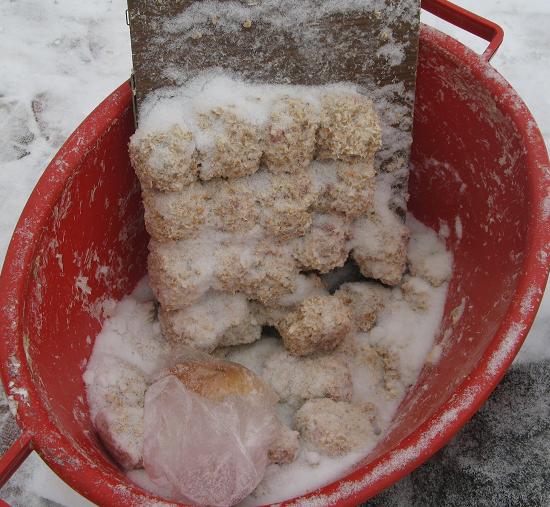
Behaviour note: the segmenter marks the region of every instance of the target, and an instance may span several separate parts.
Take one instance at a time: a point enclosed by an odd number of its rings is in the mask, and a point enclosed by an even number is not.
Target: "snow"
[[[76,2],[69,0],[20,0],[0,2],[0,218],[0,259],[4,256],[13,229],[27,199],[46,165],[64,140],[96,105],[130,74],[131,64],[129,37],[124,14],[127,4],[122,0],[96,0],[92,2]],[[550,296],[547,292],[532,330],[516,361],[517,368],[506,384],[497,390],[496,397],[482,409],[479,424],[467,427],[463,438],[451,443],[444,452],[445,465],[426,465],[412,481],[404,483],[392,498],[402,499],[400,505],[422,505],[411,501],[413,492],[426,505],[464,505],[464,490],[477,487],[479,494],[494,495],[494,505],[515,503],[537,505],[533,498],[505,497],[507,484],[491,491],[488,480],[482,481],[449,475],[449,461],[463,461],[465,467],[485,469],[489,478],[500,473],[496,449],[509,434],[508,429],[532,427],[533,417],[540,418],[548,396],[540,389],[541,377],[549,374],[542,361],[550,359]],[[550,97],[545,91],[550,75],[550,2],[546,0],[484,0],[454,0],[458,4],[500,24],[506,32],[504,43],[492,63],[515,88],[531,109],[546,140],[550,142]],[[0,494],[14,507],[51,505],[48,500],[72,507],[90,507],[90,503],[74,493],[33,454]],[[485,42],[425,15],[425,20],[480,51],[487,47]],[[511,456],[527,470],[548,462],[542,446],[530,464],[526,458],[531,454],[511,449]],[[493,436],[481,448],[492,456],[481,461],[473,450],[479,448],[478,433],[484,431],[483,420],[490,420]],[[534,399],[524,416],[513,408],[519,399],[532,395],[534,385],[542,394]],[[524,483],[535,483],[541,479],[540,470],[534,468],[524,476]],[[469,455],[463,455],[456,449],[465,443],[471,450]],[[510,407],[504,422],[497,409],[503,406]],[[539,439],[522,444],[535,446],[544,442],[542,432]],[[444,501],[440,496],[437,484],[446,485]]]
[[[387,8],[387,2],[383,0],[372,0],[368,3],[361,0],[333,0],[329,2],[319,2],[315,0],[303,0],[299,3],[292,0],[265,0],[261,2],[248,0],[247,2],[222,2],[210,0],[195,3],[178,17],[165,23],[164,29],[168,32],[182,34],[191,33],[191,37],[197,37],[214,28],[230,32],[238,31],[242,26],[249,27],[255,22],[259,21],[270,24],[276,27],[286,28],[291,24],[301,25],[312,20],[318,20],[335,13],[356,12],[371,12]],[[400,2],[399,6],[392,6],[393,16],[416,16],[416,1],[407,0]]]

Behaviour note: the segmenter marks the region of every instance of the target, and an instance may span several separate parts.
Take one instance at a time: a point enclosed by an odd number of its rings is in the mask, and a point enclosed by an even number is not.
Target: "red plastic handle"
[[[482,55],[482,59],[489,62],[495,54],[503,41],[504,33],[503,29],[495,23],[473,13],[446,0],[422,0],[422,8],[440,18],[481,38],[489,42],[489,45]]]
[[[28,433],[23,432],[4,454],[0,458],[0,487],[2,487],[10,478],[32,451],[32,439]],[[8,504],[0,500],[0,506]]]

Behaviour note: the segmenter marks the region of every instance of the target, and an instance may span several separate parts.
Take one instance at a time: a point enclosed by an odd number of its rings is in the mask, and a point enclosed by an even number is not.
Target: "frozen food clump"
[[[376,175],[372,161],[360,160],[352,163],[337,161],[314,161],[311,166],[311,176],[319,195],[314,208],[319,211],[335,213],[351,219],[355,219],[368,212],[372,207],[375,188],[375,179]]]
[[[213,286],[216,270],[215,260],[204,254],[205,250],[212,252],[219,248],[219,241],[217,237],[208,236],[186,241],[164,243],[151,240],[149,244],[148,271],[151,288],[162,307],[166,310],[174,310],[187,307],[197,301]]]
[[[372,161],[381,144],[381,131],[378,120],[378,116],[371,101],[363,95],[356,93],[327,93],[321,100],[321,114],[320,125],[317,137],[318,158],[341,160],[352,162],[360,158]]]
[[[110,455],[126,470],[142,468],[143,423],[143,407],[129,406],[121,406],[119,407],[107,407],[98,412],[95,418],[94,423],[97,432],[102,442],[109,452]]]
[[[280,299],[291,294],[296,290],[299,271],[293,258],[288,254],[283,246],[269,240],[265,239],[247,246],[237,245],[229,245],[220,251],[216,256],[218,267],[218,282],[221,289],[228,292],[240,292],[246,295],[249,299],[258,301],[268,306],[276,306]]]
[[[274,405],[277,398],[263,381],[253,373],[242,366],[224,361],[185,361],[169,369],[166,376],[155,382],[148,390],[145,397],[144,424],[144,467],[150,479],[173,499],[197,505],[224,506],[236,504],[252,492],[261,480],[269,461],[268,452],[279,431],[279,425],[274,414]]]
[[[270,174],[265,177],[263,173],[251,179],[251,187],[256,187],[256,197],[262,208],[262,223],[269,238],[274,235],[281,240],[285,240],[302,235],[307,231],[311,224],[311,213],[310,208],[315,199],[311,178],[304,172],[293,174]],[[264,176],[263,180],[259,179]]]
[[[192,133],[183,126],[175,124],[166,130],[155,131],[144,135],[137,134],[132,137],[129,146],[130,158],[134,169],[139,179],[143,189],[152,189],[160,191],[179,191],[199,178],[195,154],[195,145]]]
[[[236,233],[241,234],[257,225],[260,221],[261,214],[257,200],[257,195],[256,190],[249,185],[249,178],[238,178],[240,179],[220,180],[215,180],[204,186],[209,189],[209,202],[211,213],[210,226],[215,229],[223,232]]]
[[[186,308],[167,312],[163,307],[159,312],[159,320],[164,333],[172,342],[180,342],[192,347],[210,352],[218,346],[243,344],[252,342],[260,338],[261,328],[251,311],[249,302],[243,294],[232,294],[213,292],[208,292],[199,300]]]
[[[123,406],[143,406],[143,396],[147,386],[147,380],[142,370],[126,361],[112,355],[105,355],[93,370],[87,370],[83,377],[87,386],[91,385],[95,385],[95,391],[100,395],[104,405],[115,408],[119,408]]]
[[[315,137],[319,120],[319,112],[312,104],[302,99],[288,97],[279,101],[271,112],[263,161],[271,172],[295,172],[306,167],[313,158],[315,150]]]
[[[351,374],[346,363],[341,357],[332,355],[307,358],[294,357],[285,351],[273,355],[266,361],[262,376],[274,389],[280,399],[294,406],[298,406],[308,399],[328,397],[335,400],[351,401],[353,387]]]
[[[386,209],[380,213],[374,212],[365,217],[360,218],[353,224],[353,245],[352,256],[359,267],[362,274],[367,278],[373,278],[379,280],[385,284],[394,286],[399,284],[405,271],[407,258],[407,244],[409,236],[409,230],[391,210]]]
[[[233,346],[253,343],[261,338],[262,328],[262,323],[251,308],[244,318],[237,324],[233,325],[225,330],[218,344],[219,347],[229,347]]]
[[[368,403],[356,405],[343,401],[336,401],[326,398],[309,400],[297,411],[295,419],[295,426],[302,438],[310,447],[331,457],[341,456],[353,450],[364,446],[375,437],[372,421],[374,417],[374,407]]]
[[[431,295],[430,286],[424,279],[406,275],[401,286],[401,291],[404,299],[410,304],[413,309],[421,311],[425,311],[429,308]]]
[[[274,324],[281,335],[285,347],[293,356],[306,356],[318,352],[331,351],[339,344],[351,329],[352,324],[350,311],[337,297],[329,295],[312,296],[305,300],[281,319]]]
[[[311,229],[301,237],[296,239],[294,243],[294,257],[302,269],[307,270],[315,270],[321,273],[326,273],[335,268],[343,266],[348,258],[349,250],[348,242],[350,235],[349,226],[339,216],[316,214],[314,217]]]
[[[237,178],[254,173],[258,170],[263,151],[265,133],[263,129],[239,116],[231,105],[225,107],[221,106],[213,108],[210,112],[201,114],[198,121],[198,126],[201,131],[201,136],[209,141],[198,145],[199,173],[201,180],[209,180],[215,177]]]
[[[143,404],[144,394],[147,388],[147,379],[143,372],[136,366],[114,356],[105,355],[93,370],[87,370],[84,375],[84,380],[87,386],[94,385],[94,402],[100,401],[101,405],[98,410],[95,406],[92,415],[95,427],[102,442],[109,453],[123,468],[128,469],[140,468],[142,461],[143,415]]]
[[[300,450],[299,433],[280,423],[276,436],[269,449],[268,454],[269,461],[272,463],[281,464],[287,464],[295,461]]]
[[[370,330],[375,324],[378,314],[384,307],[391,296],[391,290],[379,284],[372,282],[356,282],[342,284],[335,294],[351,312],[353,321],[357,329],[362,332]]]
[[[192,238],[208,223],[210,212],[209,206],[210,196],[207,188],[198,181],[187,186],[179,192],[165,194],[143,190],[142,194],[145,208],[145,223],[147,231],[155,240],[163,242]]]
[[[328,294],[327,291],[323,285],[321,278],[315,274],[311,273],[307,275],[300,274],[296,277],[293,291],[287,295],[282,297],[277,301],[281,308],[275,308],[268,310],[271,314],[269,318],[264,322],[270,325],[274,325],[274,323],[277,319],[274,316],[277,310],[282,311],[284,307],[291,307],[310,297],[317,295],[324,295]],[[262,310],[260,307],[258,310],[260,314],[262,314]]]

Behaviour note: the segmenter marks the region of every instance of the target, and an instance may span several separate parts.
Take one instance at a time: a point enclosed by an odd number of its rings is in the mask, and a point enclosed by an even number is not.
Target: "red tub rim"
[[[525,339],[534,319],[544,291],[548,274],[547,257],[550,252],[550,166],[544,140],[528,108],[507,81],[481,57],[455,40],[432,28],[422,25],[421,40],[428,41],[435,47],[442,47],[460,61],[490,92],[499,108],[519,127],[519,133],[526,148],[526,161],[529,168],[528,183],[533,202],[538,203],[538,208],[531,210],[526,254],[515,294],[504,319],[476,368],[437,412],[397,446],[374,461],[334,483],[295,500],[287,501],[285,505],[326,505],[336,502],[343,507],[355,505],[375,495],[416,468],[444,445],[475,413],[500,381]],[[42,404],[26,361],[24,332],[22,318],[25,292],[33,258],[42,231],[49,219],[52,207],[57,201],[74,167],[94,146],[116,118],[132,105],[130,83],[125,82],[97,107],[64,144],[48,166],[32,193],[20,217],[7,252],[0,281],[3,290],[0,294],[0,330],[5,339],[0,342],[1,371],[6,393],[12,401],[17,403],[17,420],[24,433],[21,445],[33,445],[53,470],[67,483],[98,504],[125,497],[128,505],[146,505],[160,501],[133,485],[122,485],[110,475],[102,471],[61,433]]]

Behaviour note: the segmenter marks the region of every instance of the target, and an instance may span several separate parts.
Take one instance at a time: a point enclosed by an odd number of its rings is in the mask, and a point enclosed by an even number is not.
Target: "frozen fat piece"
[[[298,406],[308,399],[328,397],[332,399],[350,401],[353,388],[351,375],[347,364],[341,357],[333,356],[324,356],[309,358],[300,358],[292,356],[286,350],[272,356],[266,361],[262,375],[265,380],[271,385],[281,400],[285,401],[294,406]]]
[[[299,437],[299,433],[287,427],[287,426],[279,422],[279,429],[276,434],[276,436],[269,449],[268,454],[269,461],[272,463],[283,464],[291,463],[295,461],[300,449]]]
[[[206,229],[210,229],[227,233],[245,233],[260,224],[271,234],[282,240],[299,236],[305,233],[311,225],[311,214],[309,209],[315,198],[310,177],[306,173],[294,174],[271,174],[263,170],[257,174],[247,177],[229,180],[217,180],[206,183],[196,182],[178,192],[166,193],[144,191],[145,217],[146,227],[151,236],[158,241],[167,241],[193,238]]]
[[[151,239],[149,246],[148,271],[151,288],[164,310],[174,310],[187,307],[202,297],[213,285],[215,278],[215,260],[211,259],[205,252],[211,252],[219,247],[219,239],[209,236],[191,240],[178,242],[160,243]]]
[[[309,209],[315,198],[311,180],[305,172],[294,174],[272,174],[263,169],[253,175],[224,182],[211,182],[209,186],[214,214],[213,226],[220,230],[235,232],[241,232],[261,224],[268,235],[274,235],[279,239],[287,239],[301,235],[311,226],[311,215]]]
[[[261,208],[258,204],[256,189],[248,183],[254,177],[243,177],[243,178],[224,180],[214,180],[206,184],[209,192],[211,215],[210,226],[223,232],[238,233],[243,233],[249,230],[255,226],[260,222]]]
[[[163,242],[191,238],[197,235],[200,230],[210,222],[210,195],[207,187],[199,182],[195,182],[177,193],[166,194],[157,192],[142,191],[145,210],[145,223],[147,231],[155,240]]]
[[[309,297],[298,305],[295,310],[291,311],[283,318],[274,324],[282,337],[285,348],[294,356],[306,356],[318,352],[331,351],[339,344],[351,329],[352,324],[350,312],[337,297],[328,295]]]
[[[128,470],[141,467],[142,461],[143,423],[143,406],[145,393],[148,385],[148,381],[142,370],[127,362],[114,356],[105,355],[93,369],[85,372],[83,378],[87,387],[93,386],[93,397],[92,401],[95,411],[98,402],[102,404],[96,414],[92,414],[95,429],[99,437],[109,453],[124,469]]]
[[[361,160],[351,163],[339,161],[316,161],[311,164],[310,173],[319,194],[319,198],[315,204],[315,210],[339,214],[351,219],[357,218],[368,212],[372,207],[375,188],[375,173],[373,162]]]
[[[271,112],[263,161],[270,171],[276,173],[282,172],[289,173],[298,171],[305,168],[312,160],[315,150],[315,136],[319,120],[319,113],[313,105],[301,99],[287,97],[278,101]]]
[[[393,286],[399,284],[403,275],[406,265],[406,251],[409,234],[408,229],[392,211],[388,209],[381,214],[375,212],[364,218],[360,218],[352,226],[353,242],[352,256],[359,267],[361,272],[365,277],[379,280],[385,284]]]
[[[154,383],[146,392],[144,427],[144,467],[150,479],[174,500],[197,505],[226,506],[236,504],[248,495],[261,481],[268,463],[268,452],[276,437],[279,426],[274,413],[275,397],[261,379],[242,366],[222,361],[191,362],[179,364],[170,370],[168,375]]]
[[[337,267],[344,266],[349,253],[348,241],[350,237],[349,225],[337,216],[315,214],[311,229],[305,235],[295,240],[294,245],[294,256],[300,267],[304,270],[315,270],[321,273],[326,273]]]
[[[341,286],[335,294],[342,302],[343,304],[351,310],[352,318],[356,328],[360,331],[365,332],[371,329],[375,323],[379,313],[385,306],[391,296],[391,290],[379,284],[372,282],[355,282],[353,283],[346,283]]]
[[[230,327],[225,331],[218,345],[220,347],[229,347],[237,345],[248,344],[255,342],[261,338],[262,326],[255,314],[251,311],[249,311],[245,318],[237,324]]]
[[[381,144],[381,131],[378,120],[378,116],[371,100],[358,93],[328,93],[321,98],[321,112],[320,127],[317,134],[317,158],[350,161],[354,161],[359,158],[372,161]]]
[[[405,276],[402,284],[401,285],[401,290],[403,297],[413,309],[420,311],[425,311],[429,308],[430,302],[430,284],[421,278],[408,276]]]
[[[171,341],[185,344],[193,348],[211,352],[218,346],[233,345],[250,343],[260,338],[261,332],[261,327],[251,313],[248,301],[244,295],[208,292],[197,302],[183,309],[172,311],[168,311],[161,307],[159,314],[159,319],[163,332]]]
[[[250,299],[260,302],[268,306],[276,306],[281,298],[291,294],[296,290],[297,284],[296,280],[299,274],[295,261],[284,248],[271,241],[263,240],[245,250],[240,246],[229,247],[221,251],[218,256],[219,274],[219,283],[222,290],[230,292],[242,292]]]
[[[276,303],[282,307],[290,307],[295,305],[310,297],[317,295],[328,295],[327,291],[324,286],[321,279],[318,275],[312,273],[307,275],[299,274],[295,280],[295,287],[293,292],[280,298]],[[265,321],[272,325],[275,320],[272,318]]]
[[[307,173],[301,172],[294,174],[259,174],[251,179],[251,186],[256,187],[257,191],[256,197],[262,209],[262,223],[268,235],[275,235],[278,239],[285,240],[302,235],[309,229],[312,220],[310,208],[316,198],[311,179]]]
[[[105,408],[98,412],[94,422],[95,428],[102,442],[110,454],[119,465],[126,470],[141,468],[143,463],[142,459],[143,437],[143,407],[121,406],[119,407],[111,407]]]
[[[291,254],[283,247],[271,241],[258,239],[254,237],[229,238],[221,233],[206,233],[197,238],[178,242],[161,243],[151,240],[149,247],[150,252],[148,263],[151,288],[165,310],[174,310],[188,307],[199,299],[211,288],[231,293],[241,292],[250,299],[259,301],[269,306],[277,305],[280,298],[291,294],[296,290],[299,276],[298,268]]]
[[[384,388],[389,395],[394,397],[403,396],[405,387],[403,383],[403,379],[400,373],[403,370],[400,367],[400,359],[398,354],[387,347],[378,345],[373,348],[383,364],[384,378]]]
[[[300,433],[302,439],[312,448],[331,457],[341,456],[351,451],[359,449],[369,443],[375,437],[372,424],[374,410],[371,404],[354,405],[343,401],[336,401],[327,398],[323,399],[308,400],[297,412],[295,419],[295,427]]]
[[[129,150],[131,162],[143,189],[151,189],[161,191],[178,191],[198,179],[198,173],[195,152],[195,145],[192,133],[185,126],[175,124],[165,131],[152,132],[146,135],[134,134],[131,139],[129,146]]]
[[[265,132],[264,127],[252,124],[238,115],[233,107],[220,107],[213,108],[209,113],[203,113],[198,120],[198,125],[202,132],[201,136],[210,141],[203,143],[198,143],[198,157],[199,175],[202,180],[209,180],[215,177],[232,178],[237,178],[254,173],[258,170],[265,143]]]
[[[343,343],[338,347],[338,352],[346,357],[352,366],[352,370],[354,373],[354,385],[359,392],[370,384],[376,386],[384,391],[391,398],[404,394],[404,388],[401,377],[399,373],[399,358],[396,353],[392,352],[386,347],[380,345],[374,346],[366,342],[357,335],[349,335]],[[378,328],[373,328],[373,335]]]

